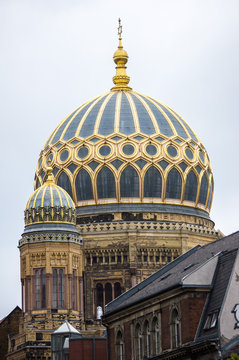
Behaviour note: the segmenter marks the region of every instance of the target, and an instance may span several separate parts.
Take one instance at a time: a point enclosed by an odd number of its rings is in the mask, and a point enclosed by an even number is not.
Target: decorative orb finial
[[[119,23],[118,29],[119,43],[118,48],[114,54],[113,59],[116,65],[116,74],[113,78],[113,81],[115,85],[111,90],[114,91],[120,91],[118,90],[127,91],[131,90],[133,89],[128,86],[129,80],[130,82],[130,77],[126,75],[126,68],[125,64],[127,63],[128,59],[128,55],[126,51],[123,48],[121,40],[122,40],[122,29],[121,20],[120,17],[118,21]]]
[[[49,159],[47,163],[47,165],[48,165],[46,170],[47,176],[46,181],[44,182],[49,183],[54,183],[53,169],[51,165],[51,160]]]

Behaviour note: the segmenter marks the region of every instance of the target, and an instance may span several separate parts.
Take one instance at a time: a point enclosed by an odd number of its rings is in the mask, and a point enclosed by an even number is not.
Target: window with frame
[[[218,311],[216,311],[214,312],[209,314],[206,319],[204,326],[204,328],[202,329],[206,330],[210,329],[216,326],[217,322],[218,315]]]
[[[145,326],[146,344],[146,354],[148,358],[151,356],[151,336],[150,329],[148,321]]]
[[[116,341],[116,359],[119,360],[123,360],[124,358],[124,345],[122,332],[119,330],[117,334]]]
[[[179,314],[177,309],[173,309],[172,314],[171,330],[172,340],[172,348],[177,348],[180,344],[181,340],[180,331],[180,325]]]
[[[76,270],[73,270],[72,279],[72,307],[73,309],[77,309],[77,281]]]
[[[153,328],[153,347],[154,355],[158,355],[160,352],[160,338],[159,327],[159,323],[158,318],[154,318],[153,321],[152,330]]]
[[[43,268],[39,268],[41,269],[36,269],[34,270],[35,278],[35,308],[38,309],[42,309],[46,307],[46,282],[45,269]]]
[[[60,268],[54,268],[53,271],[53,285],[52,290],[53,294],[52,299],[52,305],[53,309],[60,309],[64,308],[64,282],[65,278],[64,273],[64,269]]]
[[[136,327],[136,346],[137,360],[142,360],[143,358],[143,346],[142,333],[141,326],[138,324]]]

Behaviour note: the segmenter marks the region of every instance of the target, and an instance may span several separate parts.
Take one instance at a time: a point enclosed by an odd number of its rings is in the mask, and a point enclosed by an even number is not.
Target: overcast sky
[[[198,134],[207,150],[213,167],[215,187],[211,217],[217,228],[227,235],[238,230],[239,170],[238,161],[239,127],[238,123],[239,91],[239,0],[124,0],[118,1],[108,0],[0,0],[0,79],[1,165],[0,187],[1,195],[1,221],[0,284],[1,288],[0,319],[9,313],[17,305],[21,306],[20,292],[19,252],[17,245],[24,227],[23,212],[27,200],[33,191],[33,178],[39,154],[48,136],[65,116],[85,101],[109,90],[112,86],[112,77],[115,73],[112,56],[118,45],[117,36],[118,17],[122,18],[123,32],[123,44],[129,55],[127,74],[131,77],[130,85],[134,90],[151,96],[167,104],[180,114]]]

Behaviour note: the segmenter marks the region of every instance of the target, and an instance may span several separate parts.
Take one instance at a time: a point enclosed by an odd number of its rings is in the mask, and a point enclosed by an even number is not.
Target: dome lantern
[[[130,77],[126,75],[126,67],[125,65],[128,61],[128,56],[127,52],[123,49],[122,40],[121,33],[122,35],[122,28],[121,21],[119,18],[119,25],[118,29],[119,43],[118,48],[115,52],[113,58],[116,65],[116,74],[113,78],[113,81],[115,85],[111,90],[113,91],[117,91],[121,90],[128,91],[133,89],[128,86],[129,80],[130,82]]]

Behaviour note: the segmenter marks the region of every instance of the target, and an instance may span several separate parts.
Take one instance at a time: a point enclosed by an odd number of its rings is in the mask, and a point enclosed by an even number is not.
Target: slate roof
[[[215,338],[215,339],[219,337],[219,330],[218,321],[216,322],[216,326],[208,329],[204,328],[208,316],[214,314],[218,315],[225,297],[226,290],[229,282],[235,259],[236,259],[237,249],[234,250],[223,252],[219,258],[216,271],[215,272],[215,276],[212,290],[209,295],[208,301],[204,311],[198,333],[196,337],[196,341],[200,340],[205,340]]]
[[[120,310],[146,300],[166,291],[181,285],[182,279],[196,269],[207,260],[211,259],[215,255],[219,253],[233,250],[239,248],[239,231],[228,236],[208,244],[202,247],[198,245],[162,268],[143,281],[124,293],[106,306],[105,317]],[[219,266],[220,270],[218,275],[218,279],[214,279],[222,284],[224,282],[219,278],[222,273],[224,264],[219,262],[217,266]],[[212,296],[212,300],[217,298],[218,294],[213,292]],[[226,263],[226,257],[223,261]],[[229,267],[227,270],[230,271]],[[233,255],[229,255],[229,257]]]

